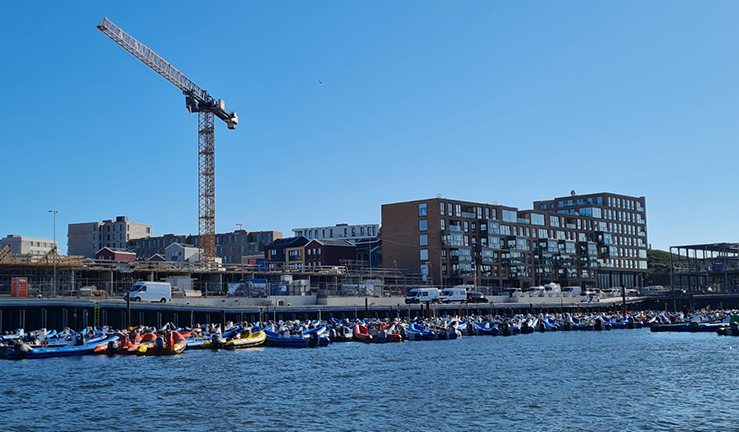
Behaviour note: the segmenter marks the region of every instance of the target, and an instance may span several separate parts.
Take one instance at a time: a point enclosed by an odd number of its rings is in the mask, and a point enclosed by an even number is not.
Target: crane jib
[[[238,121],[236,113],[226,111],[224,101],[214,99],[203,89],[198,86],[160,56],[107,19],[107,17],[96,27],[119,45],[181,90],[186,96],[186,106],[190,112],[212,112],[219,118],[227,123],[230,129],[234,129]]]
[[[104,18],[97,28],[116,43],[177,87],[184,93],[186,105],[189,111],[198,113],[198,244],[201,252],[198,261],[209,269],[214,269],[216,261],[215,244],[215,161],[214,120],[216,116],[226,122],[229,129],[235,129],[238,122],[237,113],[225,111],[225,101],[211,97],[205,90],[196,85],[175,68],[151,50],[108,20]]]

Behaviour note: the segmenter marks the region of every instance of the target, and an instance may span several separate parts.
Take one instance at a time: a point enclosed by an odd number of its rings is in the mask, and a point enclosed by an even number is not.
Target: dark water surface
[[[652,333],[647,330],[621,330],[608,332],[547,333],[506,337],[467,337],[454,341],[407,342],[400,344],[370,345],[351,343],[316,349],[261,348],[241,351],[189,351],[178,357],[87,357],[0,362],[0,429],[5,430],[276,430],[421,430],[580,430],[584,431],[687,430],[737,430],[739,417],[733,400],[738,392],[739,339],[712,334]]]

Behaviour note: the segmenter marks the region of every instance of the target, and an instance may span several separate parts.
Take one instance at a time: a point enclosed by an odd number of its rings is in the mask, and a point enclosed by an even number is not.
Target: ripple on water
[[[656,334],[643,329],[596,333],[567,332],[509,337],[465,337],[459,340],[377,345],[350,343],[312,350],[187,351],[183,356],[167,358],[120,357],[91,357],[34,361],[0,362],[0,393],[5,401],[0,406],[0,429],[22,429],[13,419],[34,418],[33,429],[150,430],[153,426],[172,427],[164,413],[176,413],[179,429],[192,430],[405,430],[580,430],[731,430],[734,426],[732,409],[715,403],[734,394],[739,378],[733,371],[739,356],[730,339],[708,334]],[[121,419],[148,419],[145,423],[120,423]]]

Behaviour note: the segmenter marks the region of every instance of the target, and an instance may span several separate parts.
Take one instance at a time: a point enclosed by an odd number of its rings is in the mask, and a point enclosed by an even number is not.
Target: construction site
[[[219,296],[265,298],[272,296],[313,296],[317,298],[336,296],[388,296],[403,295],[410,287],[425,285],[421,273],[400,269],[370,268],[365,261],[351,261],[342,266],[318,267],[307,270],[290,270],[243,264],[219,264],[205,266],[199,263],[142,261],[120,262],[90,259],[76,256],[59,256],[53,250],[41,257],[29,255],[12,254],[9,247],[0,252],[0,295],[11,295],[13,278],[24,278],[27,282],[27,296],[47,298],[89,297],[120,298],[136,281],[167,281],[172,285],[174,297],[192,296],[197,297]]]

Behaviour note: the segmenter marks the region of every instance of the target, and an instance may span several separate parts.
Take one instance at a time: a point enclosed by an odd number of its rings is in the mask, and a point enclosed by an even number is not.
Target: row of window
[[[355,226],[338,228],[331,228],[311,229],[303,231],[299,230],[294,233],[298,236],[304,236],[309,239],[345,238],[368,237],[376,236],[378,234],[376,225],[371,225],[367,226]]]
[[[463,211],[462,205],[453,203],[439,202],[439,214],[442,216],[450,216],[483,219],[497,219],[497,209],[489,207],[474,206],[464,210],[470,210],[468,211]],[[428,208],[427,203],[422,203],[418,205],[418,217],[428,217]]]
[[[480,276],[505,277],[509,276],[514,277],[524,278],[532,276],[532,266],[535,274],[547,277],[554,276],[555,273],[561,276],[565,275],[571,279],[575,279],[579,273],[583,279],[587,279],[591,277],[592,271],[587,269],[579,269],[575,266],[562,268],[556,268],[552,266],[534,266],[526,264],[514,257],[509,257],[504,265],[499,265],[483,264],[476,266],[472,263],[462,261],[450,264],[442,263],[441,267],[443,275],[448,275],[447,270],[450,266],[452,270],[452,275],[472,276],[476,274],[478,267],[480,272]],[[647,260],[607,259],[599,267],[610,268],[647,270]],[[594,265],[589,267],[594,269],[598,265]]]
[[[117,232],[115,231],[124,232],[129,232],[131,227],[127,224],[93,224],[93,231],[97,232],[98,231]],[[146,233],[149,234],[151,233],[151,227],[146,227]]]
[[[28,244],[29,247],[37,247],[50,248],[53,246],[53,242],[48,242],[50,243],[44,242],[39,242],[29,241]],[[1,247],[0,247],[1,250],[3,248]]]
[[[216,235],[216,244],[226,244],[230,243],[233,244],[249,242],[250,243],[268,243],[272,241],[272,233],[250,233],[248,236],[244,234],[238,234]]]
[[[101,233],[98,239],[98,234],[94,234],[93,236],[93,240],[104,240],[104,236],[107,236],[107,241],[116,240],[121,240],[119,241],[128,240],[129,236],[129,234],[124,234],[122,233],[117,235],[115,234],[106,234],[108,235],[102,234]]]
[[[606,203],[608,207],[621,208],[628,210],[635,210],[640,212],[644,212],[644,207],[641,201],[630,199],[614,197],[607,197]],[[582,198],[561,200],[556,201],[556,207],[560,209],[567,207],[588,205],[587,204],[603,205],[604,202],[603,197],[590,197],[586,198]],[[541,203],[539,207],[541,210],[554,209],[555,207],[554,201],[549,203]]]

